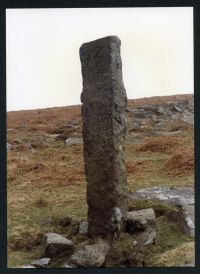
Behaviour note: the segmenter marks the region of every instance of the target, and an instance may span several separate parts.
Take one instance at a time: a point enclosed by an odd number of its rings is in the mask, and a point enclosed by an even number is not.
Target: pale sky
[[[16,110],[42,108],[80,104],[80,96],[82,89],[82,83],[81,68],[79,56],[79,49],[82,44],[109,35],[117,35],[121,40],[121,53],[124,85],[129,99],[177,94],[193,93],[193,8],[183,7],[179,8],[102,8],[24,9],[6,9],[6,48],[7,78],[7,111]]]

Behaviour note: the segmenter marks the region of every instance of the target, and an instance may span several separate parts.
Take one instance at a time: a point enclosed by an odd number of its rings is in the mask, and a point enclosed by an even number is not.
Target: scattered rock
[[[46,141],[35,141],[31,143],[31,146],[34,148],[43,148],[48,147],[48,143],[47,145]]]
[[[113,216],[112,217],[114,222],[121,222],[121,220],[123,216],[121,211],[120,208],[116,207],[114,209]]]
[[[195,267],[195,258],[192,258],[194,259],[190,262],[181,266],[185,267]]]
[[[88,222],[87,221],[83,221],[80,223],[79,230],[79,234],[82,235],[87,235],[88,231]]]
[[[127,231],[131,233],[133,233],[137,231],[143,231],[147,229],[147,227],[155,227],[155,225],[156,217],[153,209],[151,208],[147,208],[149,209],[144,209],[140,210],[127,212],[125,219],[125,226]]]
[[[72,265],[70,265],[65,263],[64,266],[64,268],[77,268],[77,266],[75,265],[70,264]]]
[[[83,142],[82,138],[77,138],[75,137],[73,138],[74,137],[66,139],[65,143],[66,141],[66,145],[81,144],[83,144]]]
[[[194,237],[195,235],[195,220],[194,209],[194,205],[182,205],[180,206],[179,215],[179,223],[182,231],[187,235],[191,237]]]
[[[52,258],[52,257],[56,256],[60,253],[64,252],[64,251],[68,252],[67,251],[71,252],[73,248],[73,243],[72,241],[67,239],[63,236],[59,234],[55,233],[48,233],[44,235],[42,239],[42,243],[45,247],[45,256]]]
[[[179,219],[179,211],[177,210],[167,210],[165,213],[165,215],[168,219],[170,221],[173,223],[177,223]]]
[[[7,128],[8,133],[9,132],[14,131],[16,131],[15,128]]]
[[[40,222],[40,224],[45,225],[51,225],[52,223],[52,217],[48,217],[50,218],[44,219]]]
[[[134,109],[130,107],[127,106],[126,111],[127,112],[134,112]]]
[[[194,125],[194,114],[192,114],[188,113],[190,114],[185,114],[182,119],[183,121],[189,124]]]
[[[13,145],[12,145],[8,143],[7,144],[7,149],[9,149],[13,148]]]
[[[48,266],[51,259],[49,258],[40,258],[42,259],[37,259],[32,262],[31,265],[32,265],[38,268],[44,268]]]
[[[37,268],[31,265],[26,265],[19,268]]]
[[[30,143],[26,143],[22,145],[23,149],[32,149],[33,147]]]
[[[140,236],[137,237],[137,241],[138,241],[140,246],[144,246],[148,245],[155,244],[156,240],[156,232],[154,228],[150,227],[148,227],[145,231],[138,235]]]
[[[160,136],[175,136],[179,135],[183,133],[181,130],[176,130],[178,131],[171,131],[173,132],[169,131],[170,132],[166,131],[160,132],[162,131],[160,131],[156,133]]]
[[[163,202],[174,206],[183,205],[187,205],[194,204],[194,188],[188,187],[161,187],[157,186],[159,187],[144,188],[137,191],[129,194],[129,197],[134,200],[145,200]]]
[[[132,130],[136,130],[140,128],[142,125],[141,121],[138,119],[133,119],[135,120],[130,120],[128,123],[128,129],[132,131]]]
[[[145,107],[145,110],[149,111],[158,115],[165,115],[166,113],[163,107],[159,105],[155,104],[151,105],[149,105]]]
[[[133,110],[132,112],[134,116],[134,118],[142,119],[146,118],[150,118],[151,116],[149,112],[147,111],[144,110],[146,109],[135,109],[137,110]]]
[[[132,246],[135,247],[138,243],[135,239],[132,243]]]
[[[173,112],[175,112],[182,113],[183,111],[184,110],[177,105],[173,103],[168,103],[169,110]]]
[[[113,237],[114,235],[114,239],[115,237],[116,239],[119,234],[121,230],[122,220],[122,218],[123,216],[121,211],[120,208],[116,207],[113,208],[113,213],[111,219],[111,223],[112,231],[114,232]]]
[[[71,256],[69,260],[69,264],[71,264],[71,263],[76,265],[79,267],[101,267],[103,264],[105,260],[105,258],[110,249],[110,247],[108,244],[104,243],[100,243],[98,244],[90,245],[86,245],[80,248]]]
[[[60,139],[61,138],[61,134],[49,134],[48,137],[54,139]]]

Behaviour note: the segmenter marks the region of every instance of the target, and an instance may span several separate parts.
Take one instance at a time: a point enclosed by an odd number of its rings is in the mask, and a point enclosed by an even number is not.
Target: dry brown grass
[[[38,126],[40,130],[45,131],[58,127],[73,121],[74,122],[80,120],[80,106],[69,106],[67,107],[51,108],[34,110],[12,111],[7,113],[7,128],[21,128],[26,129],[27,126],[30,130],[34,130],[38,131]]]
[[[193,126],[192,125],[185,122],[177,119],[178,120],[171,121],[166,123],[165,130],[170,132],[181,131],[188,131],[193,129]]]
[[[195,255],[194,253],[195,251],[194,242],[187,242],[189,243],[184,243],[181,245],[171,250],[168,250],[154,257],[152,265],[154,267],[174,267],[179,266],[190,263],[193,259]]]
[[[155,138],[151,138],[149,139],[136,150],[139,152],[150,152],[165,153],[169,153],[171,150],[182,142],[182,138],[174,137],[159,137]]]
[[[186,99],[192,98],[192,95],[188,94],[184,94],[182,95],[164,96],[157,96],[145,98],[135,99],[130,99],[129,102],[129,106],[134,107],[140,107],[145,106],[151,104],[161,104],[169,102],[184,101]]]
[[[165,164],[164,167],[165,172],[166,172],[171,175],[180,176],[182,176],[186,174],[193,173],[194,171],[194,156],[192,151],[186,151],[188,150],[184,151],[175,152],[169,159]]]

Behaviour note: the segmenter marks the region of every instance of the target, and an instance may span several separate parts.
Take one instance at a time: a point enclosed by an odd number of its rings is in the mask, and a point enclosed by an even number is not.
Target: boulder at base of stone
[[[191,237],[194,237],[195,235],[195,220],[194,209],[194,205],[182,205],[180,206],[179,215],[179,221],[181,229],[185,234]]]
[[[44,268],[48,266],[51,259],[49,258],[43,258],[39,259],[36,259],[30,264],[38,268]]]
[[[67,239],[61,235],[56,233],[48,233],[44,235],[42,239],[42,243],[45,247],[45,256],[52,258],[52,257],[56,256],[60,253],[67,251],[71,252],[73,249],[73,243],[72,241]]]
[[[79,230],[79,234],[82,235],[87,235],[88,231],[88,222],[87,221],[83,221],[80,223]]]
[[[147,227],[151,227],[154,228],[156,224],[156,217],[153,209],[151,208],[147,208],[149,209],[144,209],[140,210],[127,212],[125,219],[125,223],[126,231],[130,232],[128,233],[133,233],[138,231],[142,231],[146,230]]]
[[[101,267],[103,264],[105,260],[105,258],[110,249],[110,247],[108,244],[104,243],[100,243],[98,244],[88,245],[81,247],[71,256],[69,260],[69,264],[74,264],[78,266],[79,267]]]

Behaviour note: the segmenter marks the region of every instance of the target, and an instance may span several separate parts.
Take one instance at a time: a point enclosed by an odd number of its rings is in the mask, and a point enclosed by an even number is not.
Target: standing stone
[[[126,198],[127,188],[127,184],[126,171],[124,163],[124,147],[123,145],[127,129],[125,115],[127,103],[127,98],[122,77],[122,65],[120,53],[120,39],[116,36],[109,36],[82,45],[80,49],[80,57],[82,69],[83,85],[83,90],[81,96],[82,106],[81,110],[83,123],[83,129],[82,127],[84,146],[85,173],[87,184],[88,222],[88,234],[92,237],[100,236],[105,237],[115,236],[122,228],[122,222],[123,218],[116,218],[116,213],[124,215],[126,211],[127,202]]]

